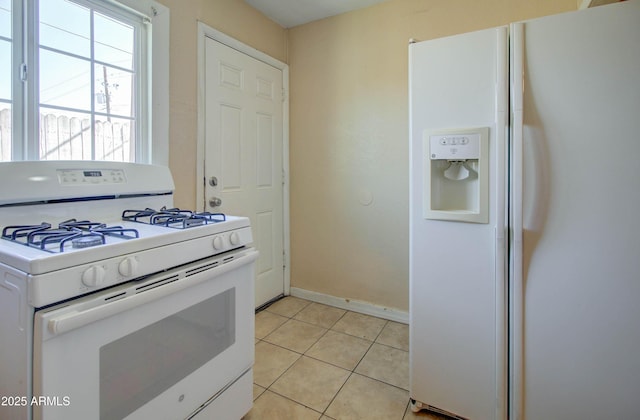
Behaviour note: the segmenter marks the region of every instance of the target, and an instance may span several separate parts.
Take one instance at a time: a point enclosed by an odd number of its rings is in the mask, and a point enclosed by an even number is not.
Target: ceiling
[[[259,10],[268,17],[287,29],[295,26],[369,6],[386,1],[384,0],[243,0],[248,4]]]
[[[285,28],[289,28],[313,21],[363,8],[386,1],[387,0],[243,0],[248,4],[259,10],[268,17]],[[592,7],[624,0],[581,0],[580,8]]]

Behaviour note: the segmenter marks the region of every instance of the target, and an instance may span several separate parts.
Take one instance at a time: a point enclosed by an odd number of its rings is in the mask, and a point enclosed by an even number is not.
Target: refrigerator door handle
[[[497,58],[496,69],[497,73],[496,94],[496,131],[495,135],[496,149],[494,165],[497,173],[495,188],[495,213],[496,217],[494,249],[496,266],[495,268],[496,292],[496,392],[498,396],[496,419],[503,420],[508,418],[508,326],[508,287],[507,283],[508,275],[508,225],[507,180],[504,175],[508,172],[509,104],[509,95],[508,26],[497,29]]]
[[[511,304],[509,310],[511,318],[509,351],[510,355],[510,390],[509,401],[510,413],[509,418],[516,420],[522,419],[523,411],[524,374],[523,370],[524,322],[524,288],[522,255],[523,251],[523,106],[524,74],[524,25],[520,23],[511,24],[511,77],[510,86],[512,110],[511,121],[512,138],[511,145],[511,175],[510,200],[511,238],[510,261],[510,300]]]

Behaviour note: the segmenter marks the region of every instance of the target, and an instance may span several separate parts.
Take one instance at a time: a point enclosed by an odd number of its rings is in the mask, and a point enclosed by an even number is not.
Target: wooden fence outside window
[[[128,122],[123,123],[104,120],[96,120],[94,129],[95,141],[92,141],[91,120],[56,114],[40,114],[40,128],[39,155],[41,160],[86,160],[133,161],[132,124]],[[11,161],[11,109],[0,109],[0,161]]]

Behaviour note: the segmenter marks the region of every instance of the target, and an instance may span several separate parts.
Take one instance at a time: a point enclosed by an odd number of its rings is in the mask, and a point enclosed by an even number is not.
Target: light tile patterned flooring
[[[293,297],[285,297],[255,315],[254,407],[243,420],[365,419],[370,420],[444,419],[439,416],[422,412],[414,414],[409,407],[409,337],[407,325],[328,306]]]

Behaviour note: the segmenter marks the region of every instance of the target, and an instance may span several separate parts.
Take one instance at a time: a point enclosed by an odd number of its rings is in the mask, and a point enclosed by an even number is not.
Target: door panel
[[[273,212],[264,212],[257,215],[255,227],[254,231],[257,231],[257,236],[260,242],[258,246],[262,245],[263,253],[264,253],[258,264],[258,276],[266,273],[274,268],[273,263],[273,249],[270,245],[273,241],[274,232],[273,231]]]
[[[246,216],[251,219],[255,244],[260,252],[256,282],[256,307],[284,293],[283,240],[283,140],[282,71],[207,37],[205,47],[205,179],[217,178],[217,185],[205,184],[205,207],[210,211]],[[212,207],[209,200],[214,197],[221,199],[221,205]]]
[[[272,155],[273,157],[273,118],[271,115],[257,114],[257,172],[256,183],[259,188],[273,188],[273,178],[274,172]]]
[[[222,158],[220,172],[224,181],[224,190],[237,190],[241,188],[241,167],[242,169],[240,147],[241,137],[242,109],[235,107],[222,104],[219,106],[220,112],[220,143],[219,148]]]

